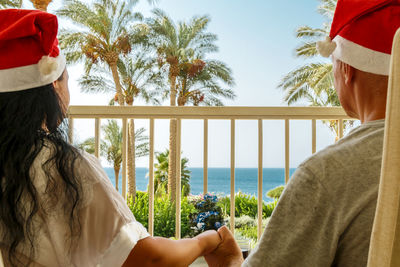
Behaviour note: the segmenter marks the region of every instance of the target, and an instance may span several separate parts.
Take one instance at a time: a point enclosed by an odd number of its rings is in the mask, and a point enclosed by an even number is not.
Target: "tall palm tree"
[[[294,70],[285,75],[278,86],[285,92],[284,100],[289,106],[301,100],[307,101],[310,106],[341,106],[338,97],[334,88],[332,68],[332,64],[326,61],[309,63]],[[314,28],[307,26],[301,26],[296,31],[296,37],[303,41],[300,46],[296,48],[295,55],[300,58],[308,59],[312,59],[319,55],[316,47],[316,43],[325,37],[329,35],[330,27],[336,6],[337,0],[320,0],[321,4],[316,10],[328,20],[321,28]],[[326,121],[330,129],[338,136],[339,134],[338,123],[335,121]],[[351,121],[346,121],[344,126],[350,126],[354,123]]]
[[[140,40],[139,27],[134,23],[143,19],[142,15],[137,12],[132,12],[133,7],[137,4],[138,0],[96,0],[90,5],[78,0],[65,0],[64,5],[57,13],[59,16],[67,18],[73,21],[79,28],[72,30],[62,29],[60,36],[60,45],[64,52],[68,62],[73,63],[80,61],[84,61],[86,74],[90,74],[93,64],[106,65],[111,71],[116,91],[119,105],[124,105],[124,96],[121,87],[117,64],[122,55],[126,55],[131,52],[132,46]]]
[[[57,12],[58,15],[71,19],[80,28],[73,30],[65,30],[61,31],[60,40],[60,45],[66,54],[67,62],[85,61],[85,74],[90,76],[93,64],[111,70],[112,77],[116,94],[115,98],[121,107],[127,103],[122,87],[118,67],[121,57],[128,55],[134,46],[142,43],[144,36],[143,37],[142,25],[137,23],[144,18],[140,13],[131,11],[138,2],[138,0],[95,0],[90,6],[78,0],[66,0],[64,7]],[[134,139],[134,131],[133,120],[131,120],[129,125],[128,148],[128,164],[129,190],[128,194],[135,194],[135,186]],[[154,1],[149,0],[148,2],[153,3]]]
[[[219,50],[215,43],[217,36],[206,31],[208,25],[210,20],[208,16],[195,17],[188,23],[180,22],[176,25],[172,19],[159,9],[153,10],[153,17],[149,19],[147,23],[149,28],[148,39],[150,46],[154,47],[157,52],[159,67],[167,75],[169,86],[168,95],[170,99],[170,106],[176,106],[178,99],[183,100],[179,104],[187,103],[190,99],[194,105],[204,100],[200,89],[207,90],[204,88],[194,86],[194,80],[192,80],[193,84],[190,88],[193,91],[188,91],[189,86],[182,86],[185,81],[182,77],[181,73],[192,68],[205,68],[201,65],[205,62],[204,58],[208,54]],[[173,201],[176,195],[176,134],[177,124],[176,120],[172,119],[170,121],[169,159],[168,182],[168,191],[170,194]],[[230,96],[234,96],[229,91],[225,91],[225,95]],[[229,84],[232,80],[230,79],[226,79]],[[227,67],[225,70],[230,73],[230,71]],[[223,95],[219,91],[217,95]],[[214,88],[215,92],[219,90]],[[206,89],[211,91],[214,89]]]
[[[125,102],[125,104],[132,106],[134,102],[137,98],[141,98],[148,102],[155,104],[159,103],[156,97],[158,90],[152,90],[149,88],[157,88],[160,84],[160,77],[157,73],[153,71],[153,64],[150,60],[146,58],[140,53],[129,57],[123,57],[118,63],[118,71],[122,82],[121,87]],[[99,67],[93,69],[96,74],[86,75],[81,78],[80,81],[81,88],[83,92],[94,93],[105,93],[109,92],[116,93],[111,80],[109,72]],[[132,196],[132,199],[135,199],[136,193],[135,155],[135,139],[136,141],[135,133],[134,120],[130,118],[128,127],[129,131],[128,140],[128,156],[127,160],[128,170],[128,196]],[[110,101],[111,105],[115,101],[115,97]]]
[[[158,163],[155,164],[155,170],[154,174],[155,182],[154,186],[156,192],[163,192],[167,191],[168,181],[168,177],[169,155],[169,149],[164,152],[160,152],[156,153],[156,159]],[[189,195],[190,191],[190,171],[187,165],[189,160],[186,158],[181,158],[181,186],[182,194],[185,196]]]
[[[0,0],[0,9],[11,8],[20,8],[22,5],[22,0]]]
[[[100,144],[100,154],[106,158],[109,163],[113,164],[115,179],[116,184],[115,185],[118,191],[118,180],[122,159],[122,132],[116,120],[109,120],[107,124],[101,127],[104,133],[104,138]],[[136,131],[135,135],[136,141],[136,157],[140,157],[148,155],[149,151],[148,137],[144,135],[145,129],[141,128]],[[94,138],[89,138],[76,146],[84,150],[89,153],[93,154],[95,150],[95,142]]]

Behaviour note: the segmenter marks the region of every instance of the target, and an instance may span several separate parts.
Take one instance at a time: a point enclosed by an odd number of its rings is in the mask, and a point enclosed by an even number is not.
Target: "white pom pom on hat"
[[[38,63],[39,70],[42,75],[45,76],[49,75],[58,69],[58,60],[55,58],[54,58],[47,56],[43,56],[41,60]]]
[[[336,48],[336,44],[334,41],[333,43],[331,39],[328,35],[324,41],[318,41],[317,44],[317,51],[324,57],[329,57],[333,52]]]
[[[50,84],[59,78],[62,74],[65,68],[66,64],[65,58],[60,52],[57,39],[58,25],[57,16],[48,13],[36,10],[7,9],[5,10],[0,10],[0,41],[2,45],[0,52],[0,92],[9,92],[25,90]]]
[[[390,56],[393,40],[396,31],[400,26],[400,0],[370,0],[366,1],[356,0],[338,0],[333,20],[329,37],[325,40],[317,43],[317,49],[322,56],[328,57],[332,55],[336,58],[360,70],[367,72],[384,75],[389,75]]]

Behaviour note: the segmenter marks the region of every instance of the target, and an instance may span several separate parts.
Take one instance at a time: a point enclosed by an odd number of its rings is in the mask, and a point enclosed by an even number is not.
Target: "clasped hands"
[[[232,234],[226,226],[222,226],[217,232],[213,231],[207,231],[197,236],[200,242],[205,242],[204,247],[206,248],[203,255],[207,263],[211,267],[234,267],[241,266],[244,260],[242,254],[241,250],[235,240]]]

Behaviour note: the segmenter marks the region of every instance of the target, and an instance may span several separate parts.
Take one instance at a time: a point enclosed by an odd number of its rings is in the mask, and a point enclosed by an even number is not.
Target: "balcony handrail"
[[[211,107],[191,107],[150,106],[70,106],[68,116],[75,118],[128,118],[147,119],[151,118],[158,119],[168,119],[172,118],[191,119],[245,119],[257,119],[280,120],[285,119],[298,120],[315,119],[319,120],[338,119],[351,119],[341,107],[255,107],[233,106]]]

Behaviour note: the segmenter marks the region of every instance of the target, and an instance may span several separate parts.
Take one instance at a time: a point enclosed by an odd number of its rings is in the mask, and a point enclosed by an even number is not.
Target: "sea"
[[[235,192],[240,192],[251,195],[257,196],[258,178],[258,168],[235,168]],[[208,192],[222,196],[230,195],[230,168],[208,168]],[[285,184],[285,172],[284,168],[263,168],[263,200],[267,202],[273,201],[265,194],[270,190],[278,186]],[[189,168],[191,177],[190,181],[191,193],[193,195],[203,194],[203,168]],[[149,168],[136,168],[136,186],[138,191],[147,191],[149,181],[148,176]],[[114,171],[113,168],[104,168],[111,181],[115,185]],[[119,176],[119,190],[121,193],[121,173]],[[290,168],[290,176],[295,170],[295,168]]]

